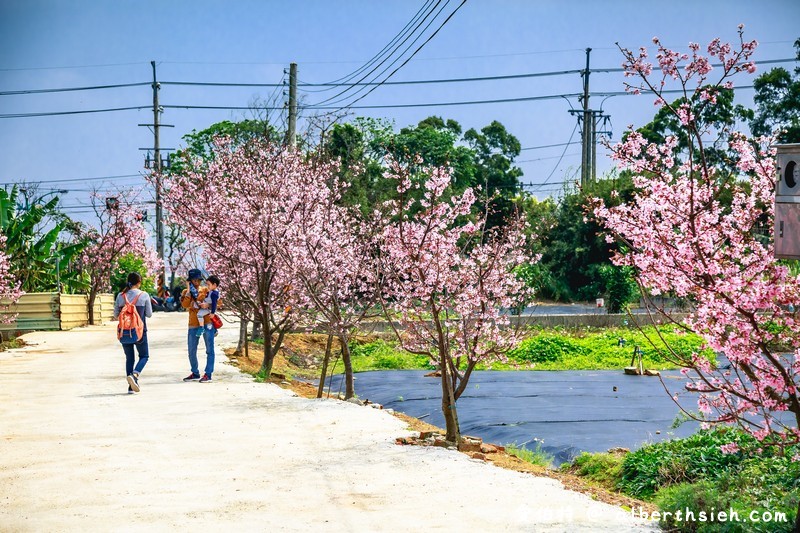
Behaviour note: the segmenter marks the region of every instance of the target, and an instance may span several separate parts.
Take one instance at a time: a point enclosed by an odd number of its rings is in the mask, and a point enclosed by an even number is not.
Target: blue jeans
[[[214,337],[216,330],[212,325],[210,328],[189,328],[188,333],[188,345],[189,359],[192,373],[196,375],[200,375],[197,354],[200,339],[197,335],[198,329],[203,331],[203,337],[206,348],[206,364],[204,373],[211,376],[214,370],[215,355],[214,346]]]
[[[126,375],[130,375],[134,372],[141,373],[149,359],[149,351],[147,335],[147,331],[145,329],[141,340],[134,344],[122,344],[126,359]],[[139,356],[138,363],[134,366],[134,346],[135,346]]]
[[[206,362],[205,373],[210,377],[214,371],[215,355],[215,349],[214,345],[216,330],[212,324],[209,324],[205,326],[203,335],[206,348]]]

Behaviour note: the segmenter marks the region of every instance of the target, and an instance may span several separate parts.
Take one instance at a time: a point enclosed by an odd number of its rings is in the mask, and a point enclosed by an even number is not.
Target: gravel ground
[[[246,531],[387,531],[410,530],[447,531],[648,531],[656,528],[623,510],[564,489],[558,481],[504,470],[452,451],[394,444],[394,438],[408,433],[401,422],[385,412],[332,400],[305,400],[273,385],[258,384],[219,359],[212,384],[180,381],[187,373],[185,313],[157,313],[149,323],[151,358],[140,379],[142,392],[128,396],[124,372],[124,357],[111,325],[86,327],[67,332],[41,332],[25,335],[29,347],[0,353],[0,531],[157,531],[161,530]],[[221,329],[218,344],[231,344],[239,328],[230,324]]]

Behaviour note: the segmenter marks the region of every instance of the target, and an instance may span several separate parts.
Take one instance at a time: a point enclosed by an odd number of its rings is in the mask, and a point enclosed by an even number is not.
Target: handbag
[[[218,315],[215,314],[211,316],[211,322],[215,328],[216,329],[220,329],[223,325],[223,323],[221,319]]]

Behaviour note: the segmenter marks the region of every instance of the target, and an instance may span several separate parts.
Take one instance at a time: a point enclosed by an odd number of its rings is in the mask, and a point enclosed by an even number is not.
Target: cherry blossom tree
[[[751,58],[758,43],[744,40],[741,25],[736,46],[715,39],[706,47],[707,57],[696,43],[690,43],[690,55],[667,50],[656,38],[659,73],[649,61],[646,49],[633,52],[623,48],[625,74],[639,81],[626,87],[629,91],[654,93],[656,105],[664,107],[678,119],[689,142],[684,152],[676,153],[677,138],[671,135],[661,144],[648,143],[639,132],[629,131],[625,140],[612,149],[620,167],[632,173],[636,192],[631,201],[611,208],[598,200],[593,211],[625,249],[615,260],[618,265],[634,265],[640,285],[653,295],[671,293],[691,302],[690,317],[676,326],[702,335],[709,347],[729,361],[711,362],[698,352],[686,359],[670,353],[689,379],[684,388],[697,399],[700,415],[687,414],[706,423],[735,423],[766,445],[785,446],[800,442],[800,324],[793,307],[800,302],[800,280],[774,258],[772,242],[759,231],[765,222],[772,221],[776,171],[772,137],[750,138],[737,131],[713,131],[699,120],[704,106],[712,104],[719,87],[732,87],[731,77],[741,73],[753,73],[756,68]],[[706,155],[711,139],[721,139],[731,160],[714,166]],[[684,94],[678,105],[667,103],[666,91],[674,82]],[[736,446],[726,446],[725,451],[735,452]]]
[[[459,195],[448,196],[446,192],[451,182],[451,170],[445,167],[419,168],[422,180],[412,174],[410,169],[390,160],[387,176],[396,181],[398,196],[387,215],[392,219],[380,235],[381,273],[385,286],[382,292],[382,301],[389,320],[403,348],[413,353],[427,355],[441,373],[442,410],[446,423],[447,441],[459,443],[460,433],[456,403],[465,390],[474,368],[480,363],[503,359],[505,354],[519,339],[516,331],[509,327],[509,318],[502,309],[510,309],[526,290],[523,283],[512,272],[516,266],[535,260],[527,255],[524,228],[520,221],[512,221],[504,228],[485,231],[485,219],[477,223],[468,220],[477,196],[470,187]],[[409,194],[413,189],[421,189],[422,194]]]
[[[261,370],[269,377],[274,359],[287,333],[297,326],[306,315],[299,310],[304,303],[302,288],[286,255],[292,225],[298,212],[306,203],[309,190],[324,186],[332,171],[324,164],[310,160],[300,152],[284,148],[267,140],[255,139],[241,146],[233,146],[228,139],[220,138],[215,141],[214,156],[211,160],[187,159],[184,172],[163,177],[167,201],[172,207],[172,221],[182,226],[188,239],[201,246],[206,256],[208,269],[220,275],[226,292],[226,303],[233,302],[235,311],[243,318],[252,317],[261,324],[265,340]]]
[[[120,191],[116,193],[104,195],[95,192],[92,197],[93,205],[98,221],[96,226],[89,225],[81,228],[79,238],[87,243],[81,256],[80,264],[82,271],[89,277],[89,288],[88,307],[90,324],[95,324],[94,315],[94,305],[97,294],[104,290],[109,290],[111,274],[119,259],[125,254],[132,253],[143,258],[149,274],[152,275],[160,270],[160,262],[154,249],[147,244],[148,233],[144,225],[142,213],[137,209],[133,192]]]
[[[318,166],[296,185],[294,217],[290,225],[284,250],[284,257],[301,287],[304,302],[300,307],[311,313],[308,322],[318,322],[329,336],[322,368],[318,396],[322,395],[332,337],[336,337],[340,342],[345,373],[345,398],[351,398],[355,392],[349,343],[355,331],[365,318],[375,315],[375,305],[378,300],[378,281],[375,261],[374,230],[379,224],[364,220],[358,207],[341,206],[341,193],[346,187],[336,179],[337,165],[324,164]]]
[[[15,304],[19,298],[23,293],[20,288],[20,282],[16,279],[11,270],[11,264],[8,256],[4,253],[6,249],[6,237],[0,232],[0,323],[10,323],[16,318],[15,314],[9,312],[11,306]]]

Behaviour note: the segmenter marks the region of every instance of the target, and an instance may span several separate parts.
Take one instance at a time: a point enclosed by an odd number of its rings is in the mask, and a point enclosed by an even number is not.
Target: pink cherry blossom
[[[15,313],[10,312],[11,307],[17,302],[20,296],[25,293],[20,288],[21,284],[14,276],[12,272],[9,258],[6,254],[6,237],[0,232],[0,323],[9,323],[14,321],[16,317]]]
[[[460,433],[455,403],[465,390],[472,372],[478,363],[504,360],[506,351],[515,345],[519,338],[516,331],[509,327],[509,316],[502,310],[511,308],[528,291],[512,272],[516,266],[534,259],[527,253],[522,221],[512,221],[504,231],[483,231],[485,220],[478,224],[462,220],[471,210],[477,199],[473,190],[469,188],[459,195],[447,196],[445,192],[451,182],[451,168],[432,167],[419,170],[425,177],[423,199],[418,203],[401,195],[390,212],[397,213],[396,218],[386,225],[380,235],[382,301],[387,317],[404,349],[428,357],[441,373],[442,406],[447,428],[447,440],[456,441]],[[402,184],[412,171],[391,160],[386,175]]]
[[[713,364],[698,353],[687,359],[667,350],[666,355],[685,368],[686,389],[696,395],[703,423],[735,423],[766,444],[784,446],[800,442],[800,398],[797,385],[800,378],[800,323],[788,309],[800,301],[800,280],[774,259],[772,241],[759,236],[759,229],[772,221],[776,171],[772,138],[749,138],[738,132],[722,131],[735,172],[711,165],[705,153],[705,131],[693,119],[720,88],[732,83],[729,77],[752,70],[751,56],[757,43],[743,41],[741,29],[738,47],[714,39],[707,47],[709,54],[723,64],[719,78],[709,85],[704,60],[696,55],[700,47],[692,46],[694,66],[679,74],[675,69],[680,57],[658,45],[665,75],[676,75],[683,89],[690,94],[689,84],[696,84],[700,97],[678,106],[663,104],[678,119],[692,147],[681,161],[674,155],[675,139],[670,137],[662,144],[648,143],[634,130],[612,152],[620,168],[632,172],[636,194],[628,203],[608,208],[599,199],[594,202],[594,213],[616,239],[625,244],[626,253],[616,257],[615,263],[635,266],[638,282],[652,295],[666,294],[686,299],[691,305],[689,316],[680,326],[703,336],[709,348],[724,356],[728,363]],[[641,86],[658,94],[657,86],[631,64],[628,71],[641,79]],[[636,59],[629,51],[622,49],[629,64]]]

